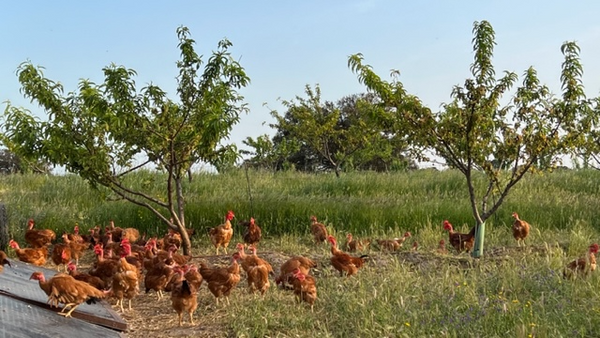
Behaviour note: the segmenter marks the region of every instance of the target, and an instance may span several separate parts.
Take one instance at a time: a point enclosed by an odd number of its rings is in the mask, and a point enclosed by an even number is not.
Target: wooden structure
[[[72,314],[72,318],[66,318],[57,314],[62,308],[51,308],[47,303],[47,296],[39,286],[38,281],[28,280],[34,271],[41,271],[48,279],[58,272],[15,260],[11,260],[12,267],[6,266],[4,270],[0,275],[0,311],[2,318],[0,332],[0,337],[73,337],[77,336],[94,337],[126,337],[123,333],[127,328],[127,323],[104,301],[93,305],[81,304]]]

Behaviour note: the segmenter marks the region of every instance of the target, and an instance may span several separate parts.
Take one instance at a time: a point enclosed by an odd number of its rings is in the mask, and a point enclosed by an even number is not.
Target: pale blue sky
[[[320,84],[323,100],[336,101],[344,96],[366,91],[347,66],[348,55],[360,52],[377,73],[387,79],[391,69],[401,70],[401,80],[410,92],[417,95],[435,111],[442,102],[449,102],[452,86],[463,83],[469,75],[469,66],[472,61],[472,29],[474,21],[488,20],[496,31],[495,67],[498,75],[505,70],[516,71],[520,76],[529,65],[536,67],[540,79],[556,93],[560,90],[561,43],[575,39],[579,44],[585,72],[584,83],[589,96],[599,96],[600,89],[600,1],[394,1],[388,0],[276,1],[26,1],[0,3],[0,101],[10,100],[14,105],[23,106],[44,117],[42,112],[22,97],[15,73],[18,64],[27,60],[45,67],[47,77],[62,83],[67,91],[74,91],[80,77],[102,82],[101,68],[113,62],[138,71],[138,89],[151,82],[163,88],[176,100],[175,62],[179,59],[175,28],[186,25],[197,43],[196,50],[207,57],[216,48],[218,41],[225,37],[233,43],[232,54],[246,70],[252,83],[242,91],[251,110],[233,131],[231,140],[241,146],[241,139],[275,132],[262,122],[272,122],[268,106],[283,113],[277,98],[291,100],[297,95],[304,96],[304,86]]]

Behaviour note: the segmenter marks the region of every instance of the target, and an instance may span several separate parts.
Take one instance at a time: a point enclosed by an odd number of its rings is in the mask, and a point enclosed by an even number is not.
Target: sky
[[[274,122],[270,110],[286,113],[279,100],[293,100],[296,96],[305,97],[304,87],[320,85],[323,101],[336,101],[346,96],[366,92],[347,65],[349,55],[360,53],[377,74],[389,81],[390,70],[400,70],[400,80],[409,92],[419,97],[430,108],[437,111],[442,103],[448,103],[453,86],[462,84],[470,76],[469,67],[472,62],[472,28],[475,21],[489,20],[496,34],[493,64],[499,77],[504,70],[516,72],[520,77],[530,65],[537,69],[539,78],[556,94],[560,95],[561,43],[575,40],[581,48],[580,56],[584,69],[584,83],[588,97],[599,96],[600,89],[600,1],[449,1],[445,0],[401,1],[383,0],[221,1],[117,1],[113,0],[95,1],[25,1],[1,2],[0,7],[0,101],[27,108],[42,119],[46,119],[46,113],[21,95],[16,70],[20,63],[27,61],[45,68],[46,77],[64,84],[65,92],[75,91],[80,78],[102,83],[102,68],[112,63],[136,70],[138,90],[151,82],[166,91],[171,99],[176,100],[176,63],[179,58],[176,30],[181,25],[189,28],[197,52],[207,59],[222,38],[232,41],[231,55],[245,68],[251,84],[240,91],[250,109],[234,128],[229,141],[243,148],[242,139],[276,133],[268,124]]]

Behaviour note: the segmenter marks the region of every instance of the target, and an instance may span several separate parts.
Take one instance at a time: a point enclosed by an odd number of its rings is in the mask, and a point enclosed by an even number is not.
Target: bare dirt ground
[[[124,334],[128,337],[132,338],[195,337],[220,338],[233,336],[233,332],[229,332],[227,310],[225,304],[216,305],[214,297],[203,284],[199,291],[198,298],[198,308],[194,315],[194,325],[190,324],[188,315],[183,316],[183,325],[179,327],[177,313],[172,309],[170,296],[167,292],[160,301],[153,290],[146,294],[142,281],[140,285],[140,293],[132,301],[132,310],[129,309],[125,300],[123,313],[119,307],[114,305],[116,301],[112,299],[106,300],[112,307],[128,324],[128,329]],[[278,268],[289,256],[274,252],[263,252],[260,256],[270,262],[278,274]],[[214,265],[229,265],[231,255],[222,255],[220,256],[208,256],[202,259]],[[85,262],[81,264],[81,271],[86,272],[90,265],[93,258],[92,254],[86,255]],[[242,280],[238,285],[239,292],[246,292],[246,282],[242,272]],[[191,263],[198,264],[201,258],[193,258]],[[49,268],[55,268],[50,262]],[[234,293],[231,298],[236,298]]]

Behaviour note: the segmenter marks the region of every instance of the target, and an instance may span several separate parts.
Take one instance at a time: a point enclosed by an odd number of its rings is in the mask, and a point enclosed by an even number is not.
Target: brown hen
[[[52,243],[52,241],[56,239],[56,235],[55,232],[49,229],[34,229],[35,223],[33,219],[29,219],[28,224],[28,229],[25,233],[25,239],[26,243],[28,243],[31,248],[37,248],[46,247]]]
[[[222,224],[209,230],[209,235],[212,243],[215,247],[217,256],[219,253],[219,248],[223,248],[227,255],[227,248],[230,242],[233,235],[233,231],[231,221],[235,216],[232,211],[228,211],[225,217],[225,222]]]
[[[599,250],[599,246],[596,242],[589,247],[587,255],[571,262],[564,268],[563,273],[564,278],[572,279],[577,276],[584,277],[588,276],[591,272],[595,271],[596,267],[597,267],[595,254],[597,254]]]
[[[314,303],[317,298],[317,293],[316,282],[313,276],[305,274],[299,269],[296,269],[292,275],[292,282],[294,293],[298,302],[303,301],[309,304],[312,312],[313,310]]]
[[[240,281],[240,268],[238,262],[240,258],[237,252],[232,257],[232,263],[226,267],[211,267],[201,261],[199,271],[203,278],[205,280],[209,290],[215,297],[218,306],[219,298],[224,297],[229,305],[229,298],[227,298]]]
[[[520,219],[518,214],[515,212],[513,212],[512,216],[515,220],[512,227],[513,235],[513,236],[517,242],[518,246],[520,246],[522,241],[524,245],[525,244],[525,240],[528,235],[530,231],[530,224],[527,222]]]
[[[46,247],[32,248],[25,248],[21,249],[16,241],[10,239],[9,246],[14,249],[17,256],[19,260],[28,263],[39,266],[43,266],[47,261],[48,251]]]
[[[311,221],[311,232],[316,243],[320,243],[324,242],[327,238],[328,234],[327,230],[324,224],[318,222],[317,218],[313,215],[310,219]]]
[[[180,269],[177,273],[180,277],[178,282],[171,293],[172,308],[178,313],[179,325],[180,327],[182,325],[183,313],[186,312],[189,314],[191,324],[194,325],[193,317],[193,313],[197,308],[198,304],[197,299],[197,289],[194,285],[184,278],[184,272]]]
[[[365,259],[369,257],[368,255],[363,255],[359,257],[355,257],[348,254],[338,249],[336,239],[330,235],[327,239],[331,246],[331,250],[332,256],[330,260],[333,267],[340,272],[340,276],[346,275],[348,277],[357,273],[359,268],[360,268],[365,264]]]
[[[262,232],[260,227],[255,223],[255,219],[250,217],[250,221],[246,222],[241,222],[240,224],[247,227],[247,228],[243,235],[243,239],[245,244],[249,245],[253,245],[255,246],[260,242],[261,238],[261,234]]]
[[[48,302],[51,306],[58,307],[59,302],[65,304],[63,308],[59,314],[67,317],[71,317],[71,313],[81,304],[84,302],[91,304],[106,296],[105,293],[84,282],[75,280],[72,276],[62,273],[57,274],[48,280],[46,280],[42,272],[34,272],[29,279],[39,280],[40,287],[48,296]],[[70,308],[68,312],[63,312]]]
[[[456,249],[459,254],[464,251],[469,252],[473,249],[474,245],[475,237],[475,231],[476,227],[473,227],[468,234],[454,232],[452,224],[447,220],[443,221],[444,229],[448,231],[449,235],[449,243]]]

